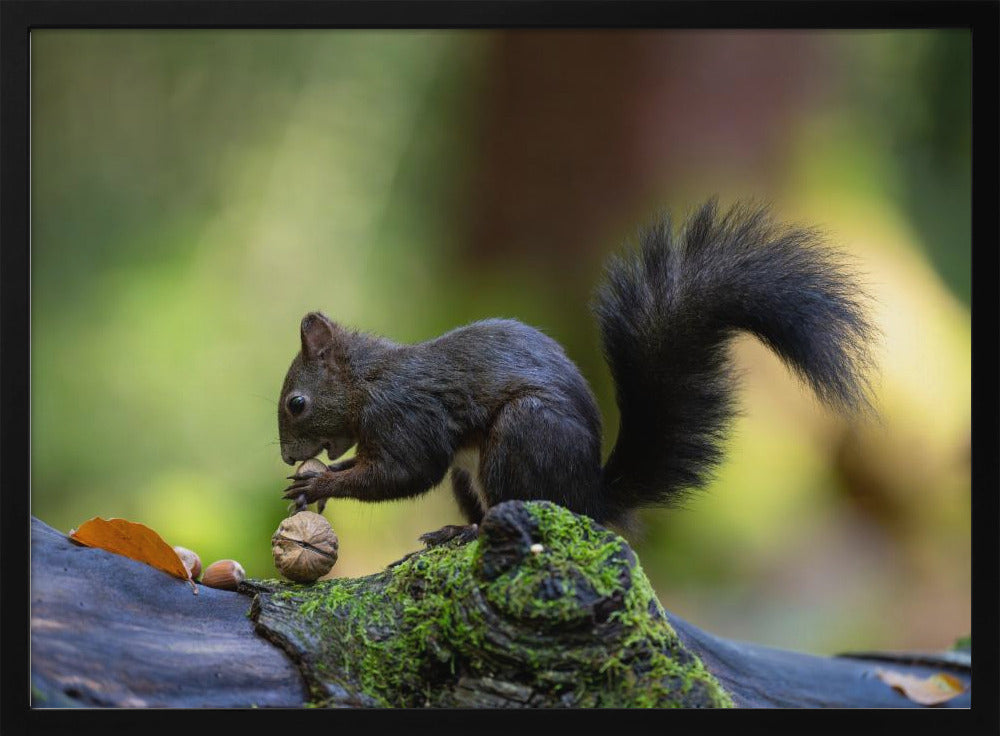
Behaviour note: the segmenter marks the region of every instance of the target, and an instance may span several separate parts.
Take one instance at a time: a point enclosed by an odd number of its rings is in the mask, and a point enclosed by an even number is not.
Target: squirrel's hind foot
[[[454,539],[459,539],[464,544],[472,541],[478,538],[479,528],[477,524],[470,524],[468,525],[447,525],[438,530],[426,533],[420,536],[419,540],[423,542],[427,548],[429,548],[442,545]]]

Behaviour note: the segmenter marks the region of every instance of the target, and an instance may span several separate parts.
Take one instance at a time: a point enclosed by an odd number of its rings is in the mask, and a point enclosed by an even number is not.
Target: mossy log
[[[257,582],[249,586],[257,595],[252,615],[260,632],[286,650],[298,662],[314,700],[325,705],[420,706],[581,706],[731,707],[732,700],[698,658],[684,647],[665,615],[632,550],[622,538],[587,519],[548,502],[506,502],[492,509],[483,521],[477,541],[455,540],[407,557],[381,573],[357,579],[298,586]]]
[[[663,611],[631,548],[620,536],[557,506],[545,502],[511,503],[490,509],[474,542],[456,540],[411,554],[380,573],[356,579],[342,578],[305,585],[269,580],[247,580],[236,593],[200,587],[195,597],[188,585],[146,565],[102,550],[75,546],[60,533],[33,519],[31,641],[33,706],[311,706],[562,707],[569,706],[742,707],[793,706],[912,707],[916,705],[873,676],[882,665],[922,677],[945,669],[970,686],[970,660],[952,655],[916,655],[910,661],[819,657],[723,640]],[[945,705],[968,707],[969,690]]]

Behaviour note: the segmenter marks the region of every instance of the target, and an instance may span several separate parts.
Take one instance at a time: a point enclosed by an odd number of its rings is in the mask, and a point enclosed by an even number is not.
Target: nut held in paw
[[[312,458],[306,460],[300,464],[296,470],[296,474],[302,474],[308,472],[312,472],[320,474],[324,473],[328,468],[324,463],[316,458]]]
[[[275,566],[282,575],[296,582],[312,582],[328,572],[338,560],[339,541],[329,522],[322,515],[308,511],[302,511],[283,520],[272,537],[272,550]]]

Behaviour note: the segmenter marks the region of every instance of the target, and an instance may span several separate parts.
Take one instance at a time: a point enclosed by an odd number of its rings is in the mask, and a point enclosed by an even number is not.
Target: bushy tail
[[[847,413],[870,410],[868,374],[873,364],[869,343],[875,331],[866,313],[864,296],[844,262],[825,246],[816,230],[776,225],[764,206],[740,204],[721,214],[714,199],[701,207],[675,236],[668,216],[642,233],[636,250],[611,259],[593,305],[616,387],[621,423],[616,443],[603,471],[611,517],[620,517],[633,507],[672,503],[704,483],[721,458],[721,443],[734,412],[734,380],[727,353],[729,339],[742,329],[758,337],[811,386],[824,404]]]

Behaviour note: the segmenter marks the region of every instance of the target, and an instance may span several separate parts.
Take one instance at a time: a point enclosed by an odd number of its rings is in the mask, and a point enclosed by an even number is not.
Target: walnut
[[[328,572],[337,561],[339,545],[338,538],[326,518],[319,514],[308,511],[302,511],[283,520],[272,537],[272,550],[275,566],[285,577],[297,582],[312,582]]]

